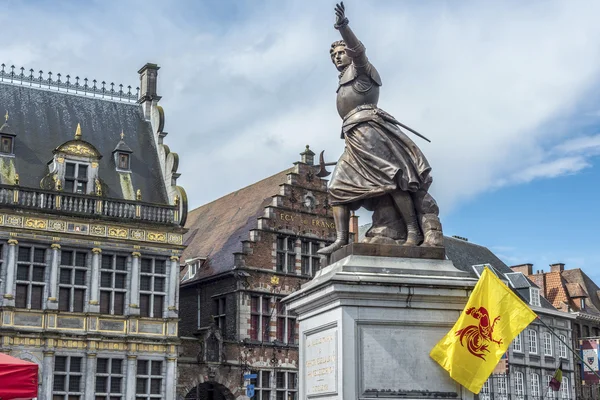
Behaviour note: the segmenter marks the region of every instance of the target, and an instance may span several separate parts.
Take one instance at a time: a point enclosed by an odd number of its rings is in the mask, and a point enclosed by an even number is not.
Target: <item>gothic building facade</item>
[[[183,188],[177,186],[177,156],[164,145],[164,114],[156,91],[158,66],[148,63],[140,70],[141,90],[135,94],[121,86],[88,84],[88,80],[45,77],[5,70],[4,64],[0,73],[0,109],[8,111],[0,131],[0,351],[40,365],[39,399],[175,399],[178,322],[179,257],[183,249],[184,225],[187,213],[187,199]]]
[[[245,399],[248,388],[254,386],[254,400],[298,399],[298,334],[296,316],[283,307],[281,300],[312,278],[321,265],[317,250],[333,240],[335,230],[326,195],[326,182],[315,175],[319,171],[313,164],[314,153],[307,146],[300,161],[291,168],[225,196],[190,212],[186,227],[190,231],[186,234],[184,258],[185,264],[181,277],[181,349],[179,361],[179,395],[189,400],[206,399]]]

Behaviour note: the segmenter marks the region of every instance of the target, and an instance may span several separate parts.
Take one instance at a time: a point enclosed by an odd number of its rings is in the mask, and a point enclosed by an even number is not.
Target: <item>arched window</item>
[[[515,392],[516,398],[520,400],[524,398],[524,387],[523,374],[520,372],[515,372]]]
[[[535,373],[532,373],[531,378],[531,394],[533,398],[533,400],[538,400],[540,397],[540,388],[539,375]]]
[[[553,346],[551,333],[549,332],[545,332],[543,337],[544,343],[544,355],[548,356],[552,356],[553,353],[552,348]]]
[[[560,391],[561,391],[561,395],[562,399],[569,399],[570,390],[569,389],[569,380],[567,377],[563,377]]]
[[[537,354],[538,350],[537,339],[537,333],[534,329],[529,329],[528,333],[529,335],[529,353]]]

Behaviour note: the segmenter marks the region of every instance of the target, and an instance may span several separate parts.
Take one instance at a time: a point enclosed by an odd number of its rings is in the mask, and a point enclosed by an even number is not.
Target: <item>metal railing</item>
[[[24,67],[19,68],[17,72],[14,65],[7,67],[4,63],[0,65],[0,81],[15,84],[26,85],[43,89],[50,90],[63,91],[68,93],[86,96],[100,97],[101,99],[131,102],[136,102],[139,97],[139,87],[135,87],[135,93],[132,93],[132,88],[130,85],[125,88],[123,84],[108,83],[105,81],[99,82],[95,79],[91,80],[87,78],[80,79],[79,76],[74,77],[72,82],[69,74],[63,77],[61,73],[56,73],[56,79],[53,79],[53,73],[49,71],[46,78],[42,70],[35,74],[34,69],[29,69],[29,74],[27,74]],[[9,67],[10,71],[5,70]]]
[[[116,219],[132,219],[140,221],[164,224],[179,224],[179,214],[177,206],[152,204],[143,202],[99,197],[99,196],[41,190],[7,185],[0,185],[0,205],[3,205],[49,212],[74,214],[79,215],[93,215],[101,218],[106,217]]]

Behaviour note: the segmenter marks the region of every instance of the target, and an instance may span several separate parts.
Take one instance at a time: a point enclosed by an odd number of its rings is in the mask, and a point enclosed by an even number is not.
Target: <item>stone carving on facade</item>
[[[420,134],[409,128],[378,107],[379,89],[382,84],[379,74],[367,58],[364,46],[349,27],[344,5],[340,3],[335,7],[336,20],[335,27],[340,33],[343,39],[332,44],[330,50],[331,60],[340,72],[337,94],[337,110],[343,120],[341,134],[345,141],[346,147],[333,172],[329,185],[329,196],[336,227],[336,242],[320,250],[319,254],[328,255],[349,243],[350,212],[363,207],[373,212],[373,225],[367,235],[366,242],[380,244],[395,244],[407,246],[443,247],[443,236],[436,203],[428,191],[432,183],[431,168],[422,151],[400,128],[404,128],[423,138]]]

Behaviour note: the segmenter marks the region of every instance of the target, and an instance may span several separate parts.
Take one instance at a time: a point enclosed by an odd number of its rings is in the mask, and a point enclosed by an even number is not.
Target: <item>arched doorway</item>
[[[219,384],[215,382],[206,382],[200,384],[194,388],[185,396],[185,400],[234,400],[234,396],[228,388],[223,385]]]

